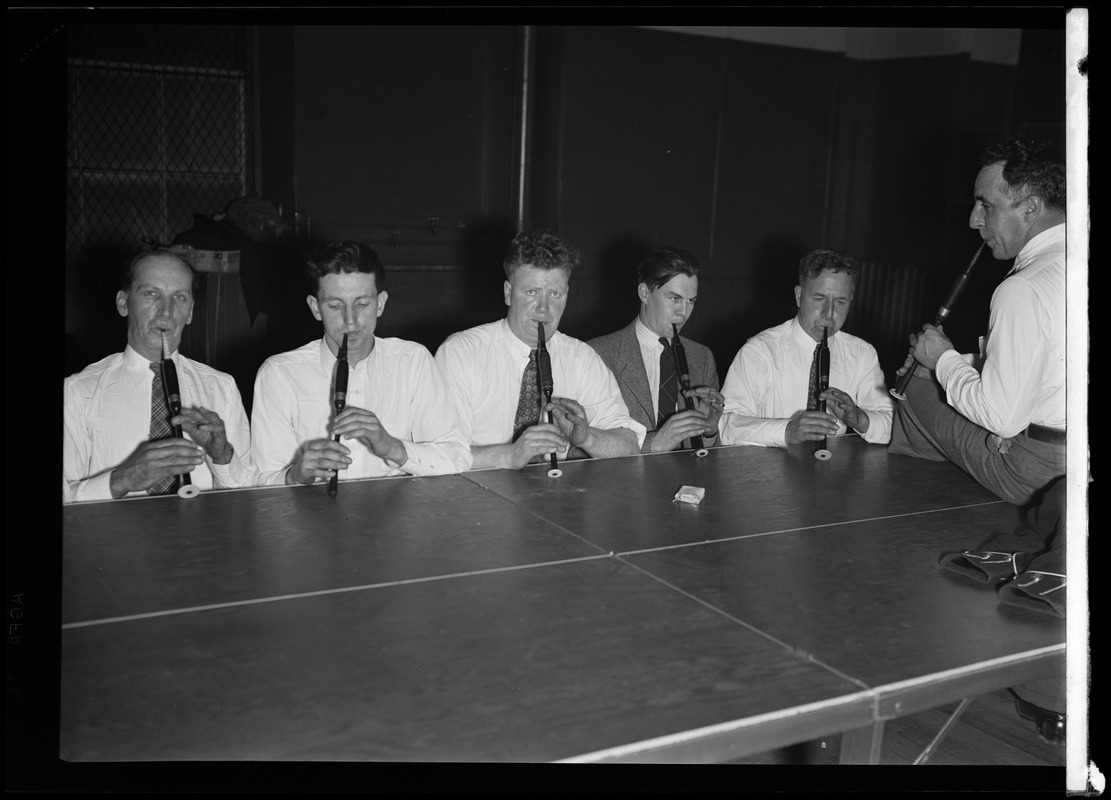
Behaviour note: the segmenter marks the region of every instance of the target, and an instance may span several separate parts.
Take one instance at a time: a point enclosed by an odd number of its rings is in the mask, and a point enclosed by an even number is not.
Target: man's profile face
[[[522,341],[532,347],[537,347],[538,322],[544,322],[546,341],[556,332],[567,302],[570,274],[569,270],[557,268],[545,270],[527,266],[517,267],[503,286],[504,298],[508,309],[506,320],[512,332]]]
[[[373,351],[377,318],[383,313],[387,297],[387,291],[378,292],[374,275],[370,273],[353,272],[351,273],[327,274],[320,278],[317,294],[307,296],[307,302],[315,318],[323,323],[326,339],[333,354],[337,353],[345,333],[348,337],[348,360],[354,365]]]
[[[674,336],[673,324],[681,330],[692,314],[698,290],[698,277],[678,274],[657,288],[651,289],[644,283],[638,284],[638,294],[641,301],[640,320],[658,336],[670,338]]]
[[[194,303],[192,288],[193,277],[189,269],[177,259],[169,255],[153,254],[136,265],[131,285],[127,291],[118,291],[116,298],[117,312],[127,320],[128,344],[148,361],[160,360],[164,353],[167,358],[179,346],[184,327],[191,322]]]
[[[1001,260],[1014,258],[1026,243],[1031,226],[1025,215],[1026,199],[1013,195],[1003,178],[1003,162],[997,162],[981,169],[976,179],[974,206],[969,218],[969,226],[977,231],[990,249],[994,258]]]
[[[813,278],[806,279],[801,285],[795,287],[795,292],[799,323],[812,339],[817,342],[821,340],[824,328],[828,328],[828,335],[831,336],[841,329],[848,314],[853,296],[853,281],[848,273],[825,270]]]

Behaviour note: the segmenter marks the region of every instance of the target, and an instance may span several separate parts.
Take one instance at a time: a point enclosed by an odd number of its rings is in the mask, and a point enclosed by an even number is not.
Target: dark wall
[[[565,330],[585,338],[619,328],[636,313],[635,267],[648,250],[668,243],[689,250],[702,261],[699,303],[686,332],[725,354],[735,342],[790,313],[792,280],[782,269],[824,239],[833,90],[841,57],[828,54],[637,29],[573,28],[541,35],[538,59],[562,65],[560,74],[538,84],[551,123],[536,135],[535,147],[558,153],[556,178],[534,186],[535,206],[548,212],[537,221],[556,226],[583,251],[582,286],[588,295],[569,309]]]
[[[296,175],[299,204],[313,211],[315,224],[322,235],[358,234],[385,245],[389,229],[379,226],[381,219],[441,217],[508,218],[512,216],[512,180],[515,29],[508,27],[400,27],[378,28],[297,27],[295,39]]]
[[[531,107],[525,224],[554,227],[583,252],[562,329],[583,339],[623,326],[635,313],[635,264],[645,252],[664,243],[684,247],[703,260],[698,309],[686,331],[712,348],[723,372],[747,337],[794,314],[793,289],[798,259],[815,247],[836,247],[868,261],[918,273],[926,285],[897,335],[875,326],[875,315],[854,309],[846,329],[874,340],[890,374],[909,332],[931,318],[943,293],[979,243],[967,224],[978,152],[990,139],[1017,132],[1016,96],[1027,115],[1052,117],[1063,105],[1063,80],[1033,95],[1019,83],[1020,68],[974,61],[966,54],[862,61],[831,53],[626,27],[550,26],[531,28],[526,66],[523,29],[510,27],[410,28],[293,28],[291,53],[274,52],[292,67],[274,72],[287,92],[264,88],[292,109],[293,141],[261,133],[265,164],[291,164],[295,204],[311,213],[314,239],[360,238],[376,247],[389,269],[390,300],[380,330],[436,347],[448,333],[504,314],[500,260],[517,222],[521,76],[527,73]],[[968,331],[951,317],[961,348],[972,347],[982,326],[975,314],[1005,270],[986,258],[979,286],[969,288]],[[318,334],[298,287],[280,331],[307,338]],[[1064,42],[1060,29],[1036,32],[1041,41]]]
[[[292,148],[279,139],[266,159],[291,165],[296,206],[310,213],[310,242],[360,239],[374,247],[389,270],[387,311],[380,322],[380,334],[417,340],[433,349],[451,332],[501,314],[501,258],[516,229],[515,176],[520,30],[512,27],[353,27],[307,26],[294,28],[288,53],[273,47],[267,57],[290,62],[292,81],[278,102],[291,105]],[[320,331],[305,305],[303,284],[292,280],[285,301],[275,298],[279,318],[271,336],[275,348],[299,345]]]

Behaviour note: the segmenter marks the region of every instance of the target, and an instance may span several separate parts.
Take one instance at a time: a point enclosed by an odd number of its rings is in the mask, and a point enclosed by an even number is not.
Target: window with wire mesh
[[[193,226],[193,215],[220,212],[231,200],[245,195],[249,181],[247,29],[233,26],[75,25],[69,27],[68,75],[67,254],[71,259],[89,247],[116,247],[138,253],[156,244],[170,244],[175,236]]]

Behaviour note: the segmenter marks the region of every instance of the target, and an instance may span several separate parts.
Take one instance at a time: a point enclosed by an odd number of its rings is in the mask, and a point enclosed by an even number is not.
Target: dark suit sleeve
[[[699,382],[695,385],[702,385],[720,391],[720,383],[716,366],[716,362],[711,351],[703,346],[700,350],[703,360],[700,371]]]
[[[637,399],[630,395],[630,388],[622,378],[624,364],[620,360],[618,355],[621,350],[622,338],[628,339],[635,343],[635,334],[630,333],[632,327],[593,339],[587,342],[600,356],[614,375],[631,417],[646,427],[646,433],[640,452],[645,453],[651,452],[651,444],[656,435],[655,422],[646,415]],[[640,359],[639,344],[636,350],[636,358]]]

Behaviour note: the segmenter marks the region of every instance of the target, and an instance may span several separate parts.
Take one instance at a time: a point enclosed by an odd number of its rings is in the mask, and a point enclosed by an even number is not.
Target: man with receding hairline
[[[129,495],[168,492],[169,480],[187,472],[193,485],[202,490],[255,485],[256,474],[249,459],[250,428],[234,378],[177,352],[184,328],[193,320],[195,272],[179,255],[165,249],[137,255],[130,263],[116,297],[116,309],[127,322],[127,346],[123,352],[98,361],[64,380],[63,501],[118,499]],[[180,413],[164,421],[182,428],[183,436],[152,439],[152,393],[160,394],[160,375],[153,369],[164,357],[171,359],[177,373],[182,405]]]
[[[722,391],[726,404],[720,425],[723,444],[734,444],[785,447],[854,431],[869,443],[887,444],[890,436],[893,408],[874,347],[864,340],[841,330],[850,310],[859,273],[855,258],[827,248],[810,252],[800,261],[795,296],[798,312],[794,318],[755,335],[741,348],[730,366]],[[810,386],[815,350],[826,332],[830,351],[829,389],[811,397]],[[816,403],[824,399],[827,404],[825,412]]]
[[[1062,617],[1066,614],[1066,346],[1066,171],[1061,154],[1042,142],[1013,138],[990,144],[981,156],[969,221],[998,260],[1014,259],[1014,266],[992,295],[987,332],[978,354],[959,354],[940,328],[929,324],[910,338],[911,350],[898,375],[918,364],[898,406],[889,452],[927,459],[951,461],[1000,498],[1026,509],[1027,524],[1021,534],[997,533],[961,552],[943,553],[938,563],[948,570],[973,576],[995,590],[1002,603]],[[1034,723],[1040,737],[1051,744],[1064,745],[1066,713],[1065,682],[1061,675],[1013,688],[1017,714]]]
[[[1040,143],[1011,139],[988,147],[982,156],[969,225],[978,232],[997,260],[1015,259],[1013,269],[993,293],[987,334],[982,340],[982,354],[958,354],[941,329],[927,323],[919,334],[911,336],[912,350],[898,374],[903,375],[916,359],[919,365],[899,407],[889,452],[954,462],[1000,498],[1021,506],[1037,500],[1044,489],[1065,472],[1065,233],[1066,207],[1064,162],[1056,152]]]

